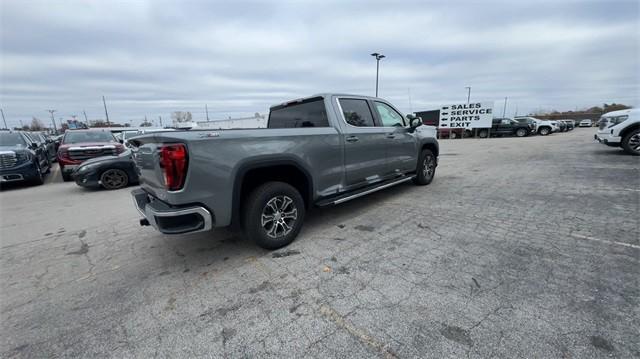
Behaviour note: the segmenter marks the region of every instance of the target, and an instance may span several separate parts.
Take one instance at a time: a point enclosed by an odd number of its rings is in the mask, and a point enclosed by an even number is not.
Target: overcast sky
[[[637,1],[523,1],[371,2],[290,2],[281,0],[272,2],[154,1],[60,1],[2,0],[1,5],[1,105],[11,126],[35,116],[47,120],[47,109],[57,109],[56,119],[87,113],[89,119],[104,118],[102,95],[106,96],[111,121],[140,123],[146,114],[151,119],[168,119],[172,110],[192,111],[195,120],[204,119],[206,103],[213,119],[267,112],[269,105],[321,92],[340,92],[373,95],[375,91],[375,61],[369,54],[375,50],[388,56],[380,63],[380,97],[390,100],[404,112],[432,109],[442,104],[466,101],[466,86],[472,86],[471,99],[495,101],[496,112],[501,112],[504,96],[509,96],[507,115],[543,109],[566,110],[613,102],[639,105],[640,8]]]

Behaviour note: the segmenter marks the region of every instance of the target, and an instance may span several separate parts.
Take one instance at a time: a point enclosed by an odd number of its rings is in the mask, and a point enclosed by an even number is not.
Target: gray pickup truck
[[[301,230],[306,211],[309,207],[334,205],[411,180],[418,185],[428,185],[434,177],[439,151],[435,127],[423,126],[421,120],[411,115],[405,117],[387,101],[372,97],[336,94],[322,94],[271,106],[267,129],[209,130],[192,130],[156,133],[133,138],[134,156],[140,176],[141,188],[132,191],[136,207],[143,217],[141,225],[150,225],[166,235],[210,230],[214,227],[238,225],[247,237],[266,249],[275,249],[291,243]]]

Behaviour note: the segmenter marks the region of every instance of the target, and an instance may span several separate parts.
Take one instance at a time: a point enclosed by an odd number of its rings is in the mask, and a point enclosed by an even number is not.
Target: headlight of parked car
[[[609,119],[609,127],[612,127],[623,122],[628,119],[628,115],[623,115],[621,116],[613,117]]]
[[[97,164],[86,164],[88,165],[84,165],[78,168],[78,172],[81,173],[87,172],[96,168],[97,166]]]
[[[31,156],[30,153],[21,151],[20,152],[16,152],[16,159],[18,163],[22,163],[31,160]]]

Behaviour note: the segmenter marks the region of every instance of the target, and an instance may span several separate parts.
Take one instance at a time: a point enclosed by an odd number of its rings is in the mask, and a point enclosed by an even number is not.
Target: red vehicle
[[[57,156],[64,182],[72,179],[71,174],[76,167],[86,160],[93,158],[102,156],[117,155],[123,152],[125,148],[122,144],[117,141],[110,131],[101,129],[91,129],[87,130],[67,130],[61,141],[57,154]]]
[[[439,128],[438,131],[438,138],[452,138],[450,139],[461,138],[464,134],[464,137],[469,137],[471,132],[467,129],[465,134],[465,129],[461,128],[449,129],[451,128]]]

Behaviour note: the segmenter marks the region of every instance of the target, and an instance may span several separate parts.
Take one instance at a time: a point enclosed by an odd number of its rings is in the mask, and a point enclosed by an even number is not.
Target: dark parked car
[[[452,139],[464,137],[470,137],[471,132],[462,128],[453,129],[447,128],[439,128],[438,131],[438,138],[448,138]]]
[[[90,159],[84,162],[73,171],[72,176],[76,183],[81,186],[86,187],[97,188],[102,187],[109,190],[123,188],[130,184],[138,183],[138,176],[132,156],[131,150],[127,150],[121,154],[116,156],[106,156]]]
[[[64,182],[65,181],[71,180],[71,173],[83,162],[89,159],[103,156],[116,155],[124,152],[125,148],[122,144],[118,142],[110,131],[101,129],[94,129],[92,130],[70,130],[66,131],[59,147],[57,156]]]
[[[38,132],[28,132],[29,136],[35,140],[40,144],[46,148],[49,157],[51,163],[56,161],[56,154],[57,150],[54,142],[48,135]]]
[[[40,185],[44,183],[44,175],[50,171],[50,161],[45,147],[35,141],[23,131],[0,131],[0,183],[27,181]]]
[[[482,138],[486,138],[490,135],[495,136],[514,135],[518,137],[522,137],[527,136],[535,132],[535,125],[527,123],[521,123],[517,121],[507,118],[494,118],[492,122],[492,126],[490,130],[485,128],[478,130],[478,137]]]
[[[568,131],[568,127],[566,123],[563,121],[558,120],[557,123],[560,129],[559,132],[566,132]]]

